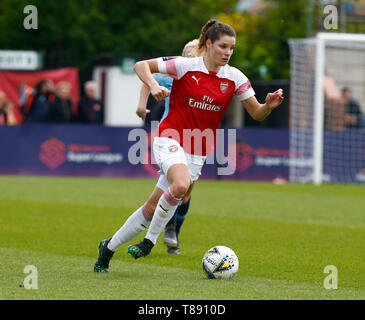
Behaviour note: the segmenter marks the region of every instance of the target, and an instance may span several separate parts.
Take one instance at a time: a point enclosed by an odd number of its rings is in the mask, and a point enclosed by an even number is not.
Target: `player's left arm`
[[[257,100],[255,96],[249,98],[241,101],[242,104],[253,119],[257,121],[262,121],[268,117],[272,111],[280,105],[284,99],[283,94],[283,89],[279,89],[273,93],[268,93],[265,100],[265,104],[260,104]]]

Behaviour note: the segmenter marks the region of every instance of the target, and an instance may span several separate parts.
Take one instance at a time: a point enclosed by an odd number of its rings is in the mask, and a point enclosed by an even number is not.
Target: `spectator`
[[[21,113],[25,116],[25,122],[30,123],[45,122],[49,122],[51,119],[51,104],[55,101],[56,97],[51,88],[51,82],[46,79],[42,79],[35,87],[34,92],[26,97],[24,104],[22,104],[20,109]]]
[[[51,114],[50,116],[51,122],[61,123],[70,122],[72,115],[72,101],[70,97],[71,88],[71,84],[65,81],[61,81],[63,82],[58,83],[56,90],[57,95],[55,100],[51,106]]]
[[[78,120],[83,123],[102,124],[104,121],[104,107],[101,101],[96,98],[96,83],[92,81],[86,82],[84,87],[85,91],[85,96],[80,100],[78,110]]]
[[[6,96],[4,92],[0,90],[0,125],[15,125],[16,123],[17,122],[13,112],[13,104],[9,101],[6,100]]]
[[[351,89],[347,87],[346,87],[342,89],[342,96],[345,102],[346,106],[346,111],[345,118],[346,128],[348,129],[355,128],[353,129],[358,129],[362,127],[363,117],[363,116],[360,105],[357,101],[353,99]]]
[[[335,131],[341,131],[345,130],[346,126],[345,121],[345,105],[344,101],[341,96],[341,92],[333,78],[327,74],[325,74],[324,79],[324,85],[325,107],[325,121],[324,125],[326,130]]]

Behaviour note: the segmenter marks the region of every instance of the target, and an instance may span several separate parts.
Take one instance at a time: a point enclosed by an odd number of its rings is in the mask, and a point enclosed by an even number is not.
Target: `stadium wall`
[[[105,117],[104,124],[108,126],[142,126],[143,124],[142,120],[136,115],[135,108],[138,104],[139,95],[142,84],[136,73],[128,74],[122,72],[120,66],[99,66],[94,68],[93,73],[93,79],[99,84],[99,91],[102,91],[102,86],[104,86],[104,90],[102,99],[105,105]]]

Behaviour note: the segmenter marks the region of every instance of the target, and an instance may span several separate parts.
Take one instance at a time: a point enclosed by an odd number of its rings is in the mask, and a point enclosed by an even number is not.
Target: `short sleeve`
[[[158,64],[158,69],[161,74],[167,75],[175,79],[179,79],[183,77],[184,74],[188,71],[190,66],[189,63],[192,59],[180,57],[166,57],[162,58],[158,58],[157,60]]]
[[[236,87],[235,94],[240,101],[246,100],[255,95],[255,93],[250,82],[246,76],[240,71],[236,68],[236,78],[235,76]]]

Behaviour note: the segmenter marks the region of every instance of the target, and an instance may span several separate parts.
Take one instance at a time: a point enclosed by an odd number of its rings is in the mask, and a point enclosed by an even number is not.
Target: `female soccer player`
[[[160,73],[172,76],[174,81],[170,96],[170,108],[169,113],[159,126],[159,136],[154,138],[153,145],[154,156],[159,166],[163,182],[161,186],[161,195],[155,207],[148,202],[133,213],[111,239],[101,241],[99,245],[99,256],[94,267],[94,272],[108,272],[109,262],[117,248],[121,245],[132,239],[149,226],[146,236],[139,244],[128,246],[128,252],[136,259],[148,255],[155,244],[159,235],[173,215],[180,201],[188,191],[192,183],[198,179],[203,165],[208,154],[214,150],[216,131],[219,127],[224,114],[229,105],[234,94],[238,97],[252,118],[258,121],[264,120],[283,100],[283,93],[282,89],[267,94],[264,104],[260,104],[255,97],[254,92],[248,79],[241,71],[228,65],[234,49],[236,38],[235,32],[231,26],[215,20],[210,20],[203,26],[199,40],[199,50],[206,50],[203,56],[192,58],[179,57],[175,59],[161,58],[141,61],[136,63],[135,70],[140,79],[150,88],[151,93],[156,100],[160,101],[167,97],[170,93],[165,87],[159,85],[153,77],[151,73]],[[200,141],[192,140],[191,132],[202,132]]]
[[[180,254],[180,246],[178,236],[182,225],[188,212],[190,204],[190,196],[194,183],[193,183],[176,210],[174,215],[166,225],[164,235],[164,242],[167,246],[167,250],[168,254],[176,255]],[[144,121],[149,110],[146,108],[148,97],[150,93],[150,89],[147,85],[143,83],[140,93],[140,97],[136,113]],[[192,58],[197,56],[199,40],[195,39],[185,45],[182,52],[182,57]],[[173,78],[169,76],[164,76],[156,72],[153,76],[160,86],[165,86],[170,92],[173,84]],[[156,186],[154,191],[149,199],[153,206],[156,205],[161,195],[161,191],[159,185],[161,178],[160,179]],[[165,98],[165,109],[160,121],[161,122],[165,119],[169,111],[169,101],[170,97],[169,96]]]

